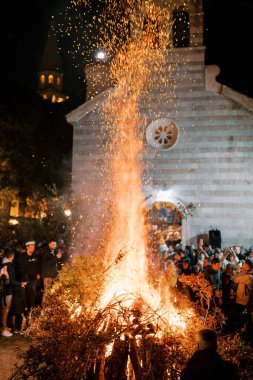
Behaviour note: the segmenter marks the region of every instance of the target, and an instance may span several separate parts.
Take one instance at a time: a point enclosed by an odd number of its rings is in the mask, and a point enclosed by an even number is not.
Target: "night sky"
[[[1,6],[1,72],[1,83],[9,84],[14,90],[16,85],[35,90],[37,83],[37,73],[45,44],[50,23],[50,18],[53,14],[58,22],[62,23],[66,15],[70,18],[69,25],[74,25],[76,14],[66,12],[67,0],[13,0],[5,3]],[[253,5],[253,0],[205,0],[205,30],[204,43],[206,47],[206,64],[218,64],[222,70],[218,79],[221,83],[225,84],[253,98],[253,58],[249,57],[253,44],[253,31],[252,27]],[[65,93],[76,98],[76,104],[83,102],[85,89],[83,77],[83,62],[86,56],[81,53],[82,47],[74,56],[67,52],[72,48],[71,36],[67,37],[61,35],[61,49],[64,71],[64,89]],[[86,35],[82,42],[87,49],[90,36]],[[80,24],[75,33],[81,31]]]

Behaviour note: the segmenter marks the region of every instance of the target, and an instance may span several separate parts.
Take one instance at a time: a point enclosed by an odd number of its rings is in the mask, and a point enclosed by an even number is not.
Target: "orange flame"
[[[103,110],[104,118],[109,126],[108,130],[111,136],[110,153],[109,159],[112,184],[113,216],[112,226],[106,251],[106,264],[110,267],[108,277],[100,303],[100,307],[105,307],[115,298],[119,298],[124,307],[130,308],[138,299],[142,299],[146,306],[146,311],[150,308],[156,311],[158,318],[169,324],[184,327],[184,323],[178,315],[172,304],[167,303],[162,306],[162,300],[158,290],[149,283],[147,261],[147,228],[145,224],[144,211],[145,200],[142,190],[142,174],[141,155],[143,151],[143,139],[141,127],[144,123],[140,116],[138,103],[152,77],[152,70],[163,62],[163,49],[153,49],[151,45],[151,36],[146,33],[122,48],[111,65],[112,77],[116,80],[117,85],[106,103]]]

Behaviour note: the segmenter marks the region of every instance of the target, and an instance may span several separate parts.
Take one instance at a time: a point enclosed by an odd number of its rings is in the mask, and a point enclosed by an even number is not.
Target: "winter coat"
[[[16,270],[17,278],[19,281],[30,282],[36,281],[36,278],[40,273],[38,262],[38,257],[35,252],[31,255],[29,255],[25,252],[26,253],[22,253],[17,257],[16,266]]]
[[[253,276],[249,274],[236,274],[234,280],[234,282],[239,285],[238,286],[236,292],[236,303],[245,306],[248,304],[251,294],[253,286]]]
[[[58,268],[58,264],[60,260],[56,257],[57,251],[58,250],[52,251],[51,251],[49,247],[46,247],[42,253],[41,256],[41,274],[42,278],[54,278],[57,276]]]

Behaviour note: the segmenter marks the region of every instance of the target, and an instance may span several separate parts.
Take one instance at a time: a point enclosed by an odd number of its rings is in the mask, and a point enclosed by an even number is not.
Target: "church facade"
[[[170,15],[180,22],[183,16],[189,26],[188,37],[184,37],[181,44],[176,37],[177,29],[172,32],[173,47],[167,51],[165,70],[170,79],[161,99],[157,103],[157,89],[154,85],[149,103],[140,103],[140,111],[145,121],[143,137],[145,146],[143,180],[143,190],[149,207],[158,203],[174,205],[176,208],[187,209],[188,205],[193,205],[194,211],[192,215],[182,219],[182,239],[184,244],[192,243],[196,245],[200,237],[204,236],[208,238],[210,230],[218,230],[221,234],[221,246],[242,245],[247,248],[253,244],[253,238],[251,221],[253,210],[253,99],[237,92],[219,83],[215,79],[219,72],[218,66],[205,66],[205,48],[203,44],[203,16],[202,1],[191,0],[185,2],[179,1],[171,2]],[[106,68],[106,64],[101,68],[101,64],[96,72],[96,66],[87,69],[87,77],[88,101],[67,115],[67,120],[74,126],[73,147],[73,191],[82,201],[86,212],[95,203],[90,200],[101,198],[101,172],[105,159],[99,147],[105,143],[105,138],[101,131],[102,120],[100,110],[109,92],[114,90],[106,77],[106,84],[100,87],[95,73],[101,74]],[[163,1],[157,1],[161,6],[165,6]]]

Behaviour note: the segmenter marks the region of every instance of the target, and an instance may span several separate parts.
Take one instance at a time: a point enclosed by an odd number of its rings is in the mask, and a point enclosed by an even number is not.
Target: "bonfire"
[[[158,80],[164,86],[167,79],[162,76],[162,69],[169,43],[168,39],[170,28],[168,12],[147,2],[135,2],[127,1],[129,16],[133,24],[142,26],[126,39],[111,61],[111,76],[115,85],[102,109],[105,132],[109,139],[107,154],[108,168],[105,179],[111,182],[111,221],[106,243],[102,250],[92,256],[80,255],[62,270],[48,297],[42,310],[34,310],[30,331],[32,342],[31,348],[26,354],[24,367],[17,373],[16,378],[54,379],[127,380],[175,380],[180,378],[180,371],[195,348],[196,331],[206,326],[215,328],[219,323],[215,317],[202,316],[186,297],[180,297],[171,285],[172,268],[163,269],[155,259],[148,245],[149,226],[145,216],[145,197],[142,191],[142,183],[143,127],[144,123],[139,108],[140,99],[148,96],[148,92],[154,81]],[[230,341],[228,355],[235,346]],[[109,38],[104,38],[104,43],[108,44]],[[120,39],[116,41],[118,48]]]

